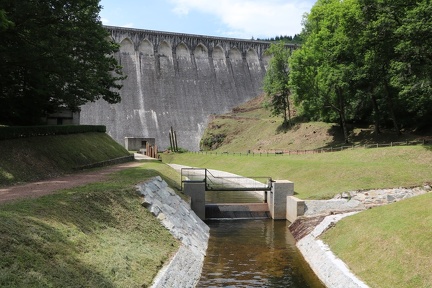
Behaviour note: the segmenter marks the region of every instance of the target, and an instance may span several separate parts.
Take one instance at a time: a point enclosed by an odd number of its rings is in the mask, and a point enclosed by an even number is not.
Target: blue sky
[[[101,0],[99,4],[103,7],[100,14],[102,22],[106,25],[172,32],[248,39],[255,38],[268,38],[280,35],[292,35],[300,33],[303,14],[308,12],[317,0],[192,0]]]

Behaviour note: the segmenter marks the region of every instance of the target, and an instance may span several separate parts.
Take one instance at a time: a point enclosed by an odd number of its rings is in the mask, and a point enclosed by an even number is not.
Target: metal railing
[[[205,182],[205,191],[270,191],[272,186],[272,179],[269,177],[257,177],[255,176],[251,177],[233,176],[229,175],[221,176],[214,176],[208,169],[202,168],[181,168],[181,176],[182,190],[183,188],[183,182]]]

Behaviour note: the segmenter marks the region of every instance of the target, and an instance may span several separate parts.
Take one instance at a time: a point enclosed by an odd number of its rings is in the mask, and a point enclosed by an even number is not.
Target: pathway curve
[[[40,197],[41,196],[53,193],[58,190],[71,188],[85,185],[91,183],[100,182],[108,178],[109,175],[115,172],[129,168],[136,167],[143,164],[141,163],[143,162],[136,161],[114,165],[89,171],[85,171],[69,174],[59,177],[18,185],[4,187],[0,187],[0,203],[8,202],[19,199]],[[139,160],[148,159],[141,155],[135,155],[135,159]]]

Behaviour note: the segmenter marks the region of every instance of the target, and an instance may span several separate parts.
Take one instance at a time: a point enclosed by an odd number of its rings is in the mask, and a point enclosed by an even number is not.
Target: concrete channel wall
[[[426,193],[431,192],[432,188],[427,185],[423,187],[409,188],[382,189],[363,191],[351,191],[336,195],[334,199],[326,200],[301,200],[292,196],[287,196],[288,210],[287,215],[289,221],[293,223],[290,227],[290,230],[298,241],[296,245],[317,276],[327,287],[338,288],[365,288],[369,286],[363,282],[354,275],[343,261],[335,256],[328,246],[318,237],[325,231],[333,226],[337,222],[345,217],[350,216],[363,210],[376,206],[389,204]],[[307,224],[302,226],[302,222],[307,223],[309,218],[313,222],[314,217],[318,223],[310,233],[306,232],[308,229]]]
[[[158,176],[148,181],[137,186],[137,192],[144,197],[143,204],[154,216],[158,218],[161,222],[182,244],[178,251],[168,264],[163,267],[154,280],[152,287],[156,288],[179,287],[195,287],[200,278],[208,244],[209,234],[209,227],[193,212],[188,204],[184,201]]]

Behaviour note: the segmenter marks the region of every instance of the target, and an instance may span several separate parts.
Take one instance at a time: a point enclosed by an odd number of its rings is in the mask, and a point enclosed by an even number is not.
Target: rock
[[[391,195],[387,195],[387,202],[390,203],[397,201],[396,200],[396,198],[395,197]]]
[[[345,192],[343,192],[341,196],[342,198],[349,199],[351,197],[349,193]]]

